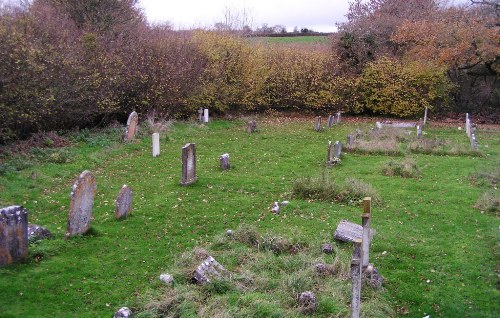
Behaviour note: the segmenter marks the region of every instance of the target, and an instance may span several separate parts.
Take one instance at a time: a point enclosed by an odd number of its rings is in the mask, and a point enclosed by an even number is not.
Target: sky
[[[291,32],[295,26],[300,29],[305,27],[320,32],[332,32],[336,30],[335,23],[346,21],[345,15],[348,9],[348,0],[178,0],[174,1],[160,0],[140,0],[139,5],[144,11],[149,21],[153,23],[169,21],[175,29],[184,29],[196,27],[211,27],[217,22],[223,21],[225,13],[229,11],[237,13],[248,12],[247,15],[250,19],[252,28],[260,27],[264,22],[270,26],[283,25]]]

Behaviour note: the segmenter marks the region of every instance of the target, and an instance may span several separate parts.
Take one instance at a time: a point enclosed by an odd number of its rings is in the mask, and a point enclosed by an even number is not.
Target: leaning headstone
[[[195,144],[191,143],[187,143],[182,149],[182,174],[181,185],[189,185],[197,181],[196,170],[196,153]]]
[[[204,284],[210,282],[211,280],[221,278],[228,271],[211,256],[207,256],[209,257],[201,263],[198,267],[193,274],[191,281],[196,284]]]
[[[328,127],[332,127],[334,125],[335,117],[334,115],[329,115],[328,120]]]
[[[127,124],[125,134],[123,140],[127,142],[128,141],[130,141],[134,139],[138,129],[138,115],[134,110],[129,116],[127,122]]]
[[[28,212],[23,206],[10,206],[0,209],[0,267],[5,266],[23,259],[28,255]]]
[[[28,239],[30,242],[37,241],[50,238],[52,237],[52,233],[47,229],[41,226],[34,224],[28,224],[28,229],[27,227],[28,235]]]
[[[347,220],[343,220],[339,223],[333,237],[337,240],[345,242],[353,242],[357,239],[362,239],[363,235],[363,227],[360,225],[346,221]],[[371,241],[376,231],[372,228],[370,230],[370,241]]]
[[[339,158],[341,157],[342,149],[342,143],[340,141],[336,141],[334,145],[334,154],[333,152],[334,158]]]
[[[204,109],[203,117],[203,121],[204,123],[208,123],[209,121],[209,111],[208,109]]]
[[[132,316],[132,311],[127,307],[123,307],[114,313],[114,318],[131,318]]]
[[[306,291],[301,293],[298,298],[299,310],[300,314],[305,314],[307,315],[315,313],[317,309],[317,302],[316,297],[314,293],[310,291]]]
[[[418,139],[422,139],[422,127],[418,125],[417,126],[417,137]]]
[[[222,155],[221,155],[219,159],[220,161],[220,167],[222,170],[226,170],[230,169],[230,166],[229,155],[230,154],[226,153]]]
[[[338,125],[341,121],[341,112],[337,112],[336,117],[336,122]]]
[[[132,204],[132,192],[131,188],[126,185],[123,185],[115,201],[115,217],[118,221],[118,219],[127,218],[131,210]]]
[[[321,131],[321,117],[317,116],[319,117],[316,117],[315,122],[314,130],[317,131]]]
[[[160,155],[160,138],[159,133],[153,133],[152,136],[152,153],[153,157],[156,157]]]
[[[257,125],[255,121],[251,120],[252,121],[247,122],[247,127],[246,131],[249,133],[252,133],[256,131],[256,127]]]
[[[354,135],[350,134],[348,136],[347,134],[346,142],[346,146],[349,148],[353,146],[354,142]]]
[[[324,243],[322,246],[322,252],[326,254],[332,254],[333,252],[333,247],[332,245],[328,243]]]
[[[93,203],[96,190],[96,182],[94,177],[91,172],[86,170],[87,171],[82,172],[73,185],[71,194],[70,195],[70,209],[68,219],[66,237],[68,238],[75,235],[86,233],[90,226],[92,215]]]

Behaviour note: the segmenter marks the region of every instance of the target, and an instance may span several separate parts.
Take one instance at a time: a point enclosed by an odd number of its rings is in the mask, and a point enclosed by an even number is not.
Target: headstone
[[[381,129],[383,127],[381,122],[376,122],[376,127],[377,129]]]
[[[90,227],[92,216],[93,203],[96,190],[96,182],[94,177],[91,172],[86,170],[87,171],[82,172],[73,185],[71,194],[70,195],[70,208],[67,226],[66,238],[68,238],[72,236],[85,233]]]
[[[347,220],[343,220],[339,223],[333,237],[337,240],[345,242],[353,242],[357,239],[362,239],[363,235],[363,227],[360,225],[346,221]],[[375,229],[370,229],[370,242],[375,234]]]
[[[256,126],[257,126],[256,122],[252,120],[252,121],[247,122],[247,131],[248,133],[252,133],[256,131]]]
[[[132,192],[131,188],[126,185],[123,185],[115,201],[115,217],[118,221],[118,219],[127,218],[131,210],[132,204]]]
[[[197,181],[196,170],[196,153],[195,144],[191,143],[187,143],[182,149],[182,174],[181,185],[189,185]]]
[[[354,135],[350,134],[348,135],[347,136],[346,145],[349,149],[350,148],[353,146],[354,142]]]
[[[52,233],[47,229],[38,225],[34,224],[28,224],[28,230],[27,228],[28,234],[28,239],[30,242],[37,241],[50,238],[52,237]]]
[[[160,138],[159,133],[153,133],[152,136],[152,153],[153,157],[156,157],[160,155]]]
[[[273,203],[271,207],[271,211],[276,214],[279,214],[280,212],[280,208],[279,201],[278,203],[277,201]]]
[[[428,111],[428,107],[425,107],[424,115],[423,124],[425,126],[427,122]]]
[[[315,313],[317,309],[317,302],[316,297],[314,293],[310,291],[306,291],[301,293],[298,298],[299,310],[300,314],[305,314],[307,315]]]
[[[209,111],[208,109],[204,109],[203,120],[204,123],[208,123],[209,121]]]
[[[337,112],[336,117],[336,122],[338,125],[341,121],[341,112]]]
[[[173,285],[174,279],[172,275],[170,274],[162,274],[159,276],[159,280],[164,282],[166,284],[170,286]]]
[[[223,275],[227,273],[226,269],[220,264],[211,256],[207,256],[209,257],[201,263],[198,267],[193,274],[191,281],[197,284],[204,284],[209,282],[213,279],[217,279],[222,277]]]
[[[131,318],[132,316],[132,311],[127,307],[123,307],[114,313],[114,318]]]
[[[224,153],[226,154],[221,155],[219,159],[220,159],[220,167],[222,170],[226,170],[230,169],[229,153],[228,155],[228,153]]]
[[[466,113],[466,119],[465,128],[467,136],[470,138],[471,134],[471,127],[470,118],[468,113]]]
[[[319,117],[316,117],[315,122],[314,130],[317,131],[321,131],[321,117],[317,116]]]
[[[28,255],[28,212],[23,206],[10,206],[0,209],[0,267],[5,266],[23,259]]]
[[[333,247],[332,245],[328,243],[324,243],[322,246],[322,252],[326,254],[332,254],[333,252]]]
[[[417,137],[418,139],[422,139],[422,127],[418,125],[417,126]]]
[[[362,132],[360,129],[356,129],[355,132],[354,137],[357,138],[360,136],[361,136]]]
[[[478,149],[478,145],[475,133],[474,128],[471,128],[471,135],[470,139],[471,147],[472,150],[476,150]]]
[[[125,134],[123,140],[127,142],[132,140],[134,139],[138,129],[138,115],[134,110],[129,116],[127,122],[127,124]]]
[[[328,142],[327,155],[327,163],[331,163],[333,160],[333,151],[332,142],[330,141]]]
[[[329,115],[328,120],[328,127],[332,127],[334,123],[335,119],[335,116],[333,115]]]
[[[340,141],[336,141],[334,145],[334,158],[339,158],[341,157],[342,149],[342,143]]]
[[[199,108],[198,113],[198,120],[201,124],[203,121],[203,108]]]

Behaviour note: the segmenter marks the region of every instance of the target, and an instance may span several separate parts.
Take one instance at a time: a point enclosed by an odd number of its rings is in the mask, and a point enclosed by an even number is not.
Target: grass
[[[231,253],[236,247],[256,250],[240,242],[229,242],[219,245],[216,236],[228,229],[236,229],[242,224],[257,228],[258,233],[273,233],[272,237],[288,238],[288,242],[267,239],[268,249],[259,250],[256,257],[269,260],[257,267],[271,272],[275,268],[274,278],[287,277],[276,262],[295,257],[286,252],[276,254],[282,247],[299,242],[314,246],[317,239],[330,240],[337,223],[343,219],[360,222],[360,207],[339,202],[292,198],[293,182],[298,179],[319,176],[325,168],[327,140],[345,140],[345,136],[357,128],[365,130],[374,125],[344,123],[318,133],[312,130],[313,121],[284,118],[258,118],[259,133],[246,134],[244,121],[213,121],[206,127],[188,123],[174,123],[169,132],[161,134],[161,157],[151,158],[150,135],[130,144],[117,143],[122,132],[116,129],[97,134],[87,131],[67,137],[74,145],[62,149],[70,160],[63,163],[54,163],[47,159],[29,159],[29,166],[17,165],[0,176],[0,206],[22,204],[28,208],[30,222],[45,226],[55,234],[55,238],[30,245],[30,257],[25,262],[0,269],[0,317],[92,317],[109,316],[120,307],[143,308],[162,293],[158,279],[159,274],[175,269],[183,253],[189,253],[198,246],[207,247],[223,256],[226,243]],[[377,230],[370,257],[385,279],[386,292],[375,295],[379,301],[370,302],[371,294],[364,298],[366,311],[388,302],[398,316],[421,317],[429,314],[433,317],[495,317],[500,310],[498,283],[498,219],[493,213],[482,213],[472,207],[487,189],[473,183],[470,176],[493,170],[500,165],[500,146],[497,133],[486,133],[478,129],[481,155],[412,154],[421,172],[421,178],[390,178],[379,173],[389,159],[387,155],[344,152],[341,165],[330,168],[330,177],[340,183],[353,177],[371,185],[380,195],[383,203],[373,207],[373,227]],[[241,316],[268,317],[286,315],[293,306],[285,305],[259,290],[248,294],[242,293],[228,281],[197,295],[187,283],[177,287],[187,290],[176,309],[185,317],[194,316],[198,297],[220,298],[220,303],[241,312]],[[65,241],[70,188],[75,178],[85,169],[92,170],[97,180],[97,192],[91,233]],[[195,142],[197,147],[198,183],[188,187],[179,186],[181,167],[181,147],[188,142]],[[132,215],[122,222],[114,219],[114,201],[123,183],[131,186],[134,195]],[[430,127],[425,138],[448,140],[458,145],[469,145],[463,130]],[[320,297],[325,312],[346,316],[345,299],[339,303],[334,297]],[[231,171],[220,171],[217,157],[226,152],[231,155]],[[271,214],[269,206],[273,201],[291,201],[278,215]],[[287,283],[286,291],[312,283],[305,280]],[[341,255],[349,255],[352,246],[342,244],[334,246]],[[219,263],[234,269],[231,257],[221,257]],[[276,290],[272,280],[268,290]],[[20,159],[9,158],[2,164]],[[217,309],[209,307],[207,313]]]

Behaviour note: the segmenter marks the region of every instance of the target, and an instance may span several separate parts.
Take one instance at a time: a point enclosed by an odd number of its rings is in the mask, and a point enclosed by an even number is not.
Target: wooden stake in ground
[[[351,318],[360,318],[361,296],[361,248],[362,240],[357,238],[354,242],[354,249],[353,256],[351,264],[352,291],[351,308]]]
[[[367,197],[363,199],[363,204],[362,225],[363,229],[362,240],[362,268],[364,269],[368,266],[369,262],[370,237],[371,225],[371,197]]]

